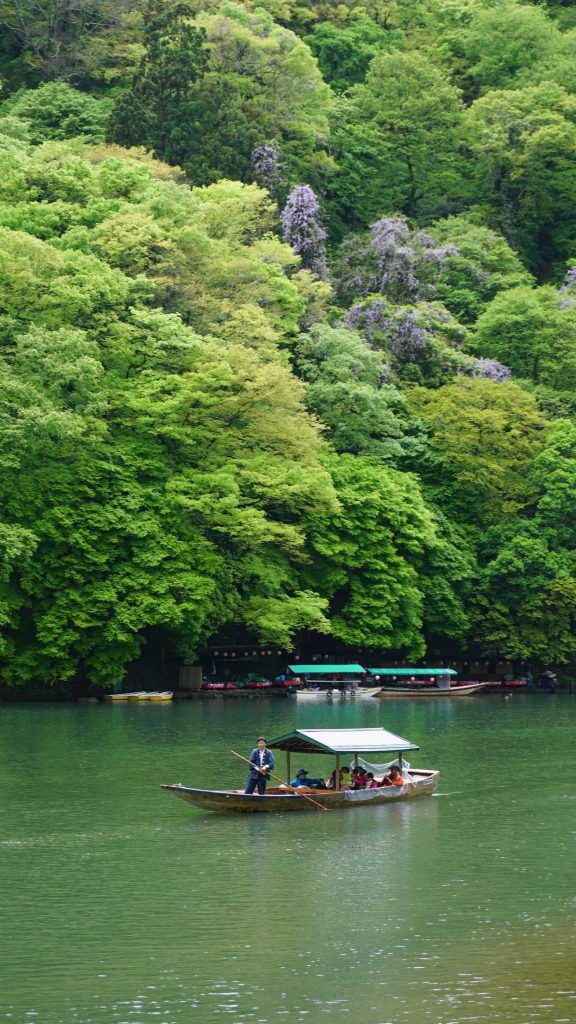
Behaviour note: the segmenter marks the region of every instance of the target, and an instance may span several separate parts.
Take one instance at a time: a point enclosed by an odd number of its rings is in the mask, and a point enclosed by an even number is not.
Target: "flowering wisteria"
[[[279,155],[276,149],[272,145],[266,144],[253,150],[252,155],[252,161],[258,181],[271,193],[277,188],[281,180],[281,173]]]
[[[427,344],[427,332],[422,323],[421,317],[417,310],[404,308],[394,309],[383,300],[378,300],[356,305],[349,310],[344,319],[347,325],[361,330],[369,344],[385,341],[391,352],[401,360],[406,362],[414,360]]]
[[[295,187],[289,196],[281,216],[284,240],[291,245],[295,253],[301,257],[302,266],[319,278],[325,279],[328,275],[324,242],[327,234],[322,227],[320,219],[320,208],[316,195],[309,185]]]
[[[559,305],[561,309],[566,309],[571,307],[574,305],[576,293],[576,266],[572,266],[567,272],[563,286],[559,290],[559,295],[563,296],[560,300]]]
[[[511,372],[509,368],[500,362],[493,360],[481,358],[477,360],[472,371],[472,376],[491,380],[501,383],[509,380],[511,376]]]
[[[380,291],[396,301],[418,301],[429,297],[435,290],[434,282],[444,269],[448,257],[460,255],[457,247],[450,243],[439,245],[425,232],[411,232],[406,219],[399,217],[383,217],[372,226],[370,245],[377,258],[376,273],[370,285],[371,289]]]

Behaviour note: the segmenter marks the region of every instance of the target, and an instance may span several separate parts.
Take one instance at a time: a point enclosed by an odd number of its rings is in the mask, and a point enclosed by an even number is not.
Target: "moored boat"
[[[142,699],[143,691],[138,691],[136,692],[117,693],[105,694],[103,697],[104,701],[113,702],[119,702]]]
[[[165,790],[190,803],[205,809],[228,812],[267,813],[281,813],[295,811],[341,809],[386,804],[431,795],[437,787],[439,771],[409,768],[404,760],[403,753],[418,750],[418,746],[380,727],[369,729],[337,729],[297,730],[268,742],[268,748],[286,751],[286,778],[291,779],[291,754],[306,755],[315,754],[332,755],[336,758],[335,776],[337,788],[333,790],[312,788],[300,791],[279,786],[268,788],[264,795],[248,794],[241,790],[208,790],[186,787],[181,784],[160,786]],[[339,787],[341,755],[345,754],[358,764],[360,754],[370,754],[393,753],[403,778],[402,786],[383,786],[373,789],[353,790]],[[375,768],[387,770],[388,765],[374,765]]]
[[[367,670],[374,681],[380,684],[376,697],[421,697],[425,698],[467,696],[485,689],[490,686],[490,682],[469,682],[461,683],[455,680],[456,672],[448,668],[372,668]]]
[[[366,680],[367,672],[361,665],[353,663],[337,665],[328,664],[294,665],[288,666],[295,679],[302,681],[304,685],[296,691],[297,700],[306,702],[330,699],[362,699],[377,695],[380,686],[366,686],[361,684]]]

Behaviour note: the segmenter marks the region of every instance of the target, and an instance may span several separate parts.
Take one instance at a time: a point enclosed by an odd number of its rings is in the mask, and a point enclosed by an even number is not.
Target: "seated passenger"
[[[372,789],[379,788],[378,782],[376,781],[372,772],[368,772],[367,774],[366,789]]]
[[[295,780],[290,783],[290,786],[295,789],[300,788],[307,788],[311,785],[307,778],[308,773],[306,769],[301,768],[296,772],[296,776]]]
[[[351,780],[350,789],[355,790],[360,790],[365,788],[366,782],[366,776],[362,769],[358,768],[353,768],[351,774],[352,782]]]
[[[340,789],[350,789],[351,778],[348,766],[343,766],[340,770],[339,776],[340,784]],[[326,788],[333,790],[335,789],[336,770],[334,770],[326,784]]]
[[[404,785],[404,781],[398,765],[392,765],[390,769],[390,774],[384,777],[380,786],[396,786],[400,787]]]

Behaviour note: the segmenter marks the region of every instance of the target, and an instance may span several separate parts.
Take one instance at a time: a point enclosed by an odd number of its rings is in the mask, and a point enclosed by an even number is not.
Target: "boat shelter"
[[[353,755],[357,766],[358,755],[368,753],[397,753],[399,768],[402,773],[403,761],[402,752],[420,749],[417,745],[408,740],[398,736],[381,727],[374,728],[350,728],[334,729],[296,730],[267,742],[268,747],[285,751],[287,759],[287,778],[291,777],[290,754],[333,754],[336,759],[336,768],[335,772],[336,788],[339,789],[340,758],[341,754]]]
[[[367,670],[358,664],[353,663],[351,664],[323,664],[301,665],[288,665],[289,669],[295,676],[308,675],[322,676],[327,674],[330,675],[365,675]]]
[[[401,676],[430,677],[434,677],[453,676],[457,674],[455,670],[447,668],[424,668],[397,667],[393,668],[370,668],[365,670],[373,676],[384,676],[388,677]]]
[[[313,689],[319,688],[323,689],[330,688],[345,689],[349,686],[355,686],[358,681],[367,676],[367,670],[358,663],[336,664],[324,664],[298,665],[289,665],[289,669],[295,677],[304,678]]]

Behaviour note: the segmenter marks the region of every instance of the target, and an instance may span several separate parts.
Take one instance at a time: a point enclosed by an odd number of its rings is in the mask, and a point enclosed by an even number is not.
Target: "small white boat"
[[[375,687],[350,688],[340,689],[336,688],[318,689],[300,689],[296,691],[296,696],[299,701],[307,701],[330,700],[334,701],[343,700],[360,700],[368,698],[372,698],[378,694],[381,688],[377,686]]]
[[[294,677],[306,680],[307,685],[296,690],[296,696],[299,701],[338,700],[354,700],[372,697],[379,692],[380,686],[363,686],[359,685],[360,680],[365,680],[367,675],[366,671],[360,664],[343,664],[339,665],[323,664],[314,664],[310,665],[290,665],[289,667]]]

